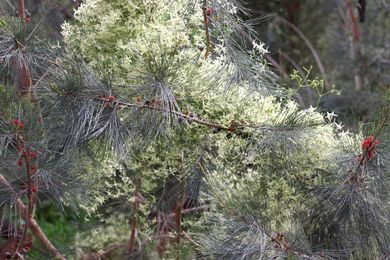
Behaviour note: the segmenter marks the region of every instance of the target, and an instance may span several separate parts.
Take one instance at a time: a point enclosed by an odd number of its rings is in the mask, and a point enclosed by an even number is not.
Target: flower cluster
[[[213,10],[211,7],[208,7],[206,10],[206,15],[209,16],[212,14]]]
[[[19,129],[24,129],[25,126],[23,121],[19,119],[15,118],[11,120],[11,125],[12,125]]]
[[[363,141],[361,145],[362,149],[366,151],[367,151],[367,156],[368,160],[372,159],[375,155],[375,148],[381,143],[377,140],[375,140],[374,136],[371,135],[364,140]]]
[[[29,252],[32,245],[32,241],[31,240],[26,242],[25,241],[23,249],[27,252],[25,253]]]
[[[112,95],[107,96],[101,95],[97,97],[99,99],[104,101],[104,108],[111,108],[113,106],[112,102],[116,100],[116,97]]]

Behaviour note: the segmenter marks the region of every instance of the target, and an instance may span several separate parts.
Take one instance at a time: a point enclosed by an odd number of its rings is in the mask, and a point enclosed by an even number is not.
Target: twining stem
[[[181,225],[182,213],[185,196],[185,187],[186,183],[184,178],[183,177],[181,181],[180,179],[180,187],[178,200],[176,206],[176,231],[177,233],[176,238],[176,242],[179,246],[180,245],[180,241],[182,230]],[[184,166],[183,168],[184,158],[183,153],[182,153],[179,160],[180,166],[180,171],[184,176]]]
[[[19,8],[18,13],[19,11],[19,16],[23,24],[25,21],[25,1],[23,0],[19,0]]]
[[[33,200],[32,183],[32,179],[30,167],[30,161],[28,157],[29,151],[30,150],[26,148],[24,152],[23,159],[24,160],[26,165],[27,185],[27,195],[28,199],[27,206],[27,212],[25,212],[26,216],[24,217],[26,221],[25,222],[24,228],[23,230],[21,239],[17,249],[16,252],[18,251],[18,248],[23,248],[24,244],[26,240],[29,227],[30,219],[32,219],[33,205]]]
[[[34,218],[28,218],[24,220],[29,223],[28,224],[29,228],[34,235],[40,242],[44,247],[48,253],[54,257],[54,259],[58,259],[65,260],[65,259],[55,247],[47,237],[42,230],[39,225]],[[17,208],[20,215],[24,218],[27,216],[27,210],[28,212],[27,206],[23,203],[21,199],[17,199],[16,202],[16,208]],[[15,191],[10,184],[4,177],[5,176],[0,175],[0,183],[7,187],[8,187],[9,191],[14,195],[17,195]]]
[[[141,172],[141,176],[137,177],[136,178],[134,182],[135,188],[134,197],[134,201],[132,205],[132,210],[131,214],[130,223],[131,230],[130,237],[128,245],[128,251],[130,255],[133,252],[137,230],[137,217],[141,200],[141,195],[140,190],[141,192],[142,178],[142,174]]]
[[[204,22],[205,30],[206,42],[206,46],[205,59],[207,59],[209,55],[211,48],[211,44],[209,28],[209,16],[208,11],[207,0],[203,0],[203,8],[202,6],[203,12]]]
[[[19,15],[23,29],[23,32],[26,32],[26,19],[25,4],[25,0],[19,0],[19,11],[18,9]]]
[[[346,7],[349,15],[350,19],[345,19],[347,20],[351,30],[352,36],[352,40],[350,41],[351,51],[351,56],[355,62],[356,63],[352,71],[354,77],[355,85],[355,89],[359,91],[362,87],[362,80],[363,82],[362,76],[360,70],[361,70],[358,63],[358,59],[361,58],[362,52],[361,54],[361,49],[359,45],[359,43],[361,40],[361,32],[359,22],[357,17],[354,11],[355,5],[349,0],[345,0]]]

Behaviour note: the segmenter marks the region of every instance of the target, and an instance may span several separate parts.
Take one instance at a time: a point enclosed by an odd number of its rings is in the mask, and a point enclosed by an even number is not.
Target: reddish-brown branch
[[[348,11],[349,16],[351,21],[351,28],[354,42],[357,43],[359,42],[361,37],[361,33],[359,24],[358,19],[354,11],[355,7],[354,3],[353,5],[349,0],[346,0],[346,4]]]
[[[21,97],[26,96],[30,94],[33,83],[32,82],[32,77],[30,69],[25,59],[25,55],[21,52],[21,58],[15,58],[12,63],[14,72],[16,76],[15,83],[18,88],[18,92]],[[21,22],[23,28],[23,32],[26,33],[26,23],[27,23],[26,19],[25,0],[19,0],[18,12]],[[18,48],[21,49],[24,44],[26,44],[23,39],[21,42],[17,41]]]
[[[218,130],[218,131],[223,130],[229,132],[234,132],[238,133],[240,129],[247,127],[250,128],[258,128],[258,125],[243,123],[234,122],[232,121],[229,126],[224,125],[200,119],[194,116],[177,111],[164,109],[160,107],[143,104],[137,104],[131,103],[127,101],[121,101],[117,99],[113,100],[108,100],[107,98],[99,96],[98,97],[94,97],[78,96],[73,93],[61,93],[62,96],[73,96],[76,98],[80,98],[96,100],[105,103],[109,102],[118,106],[119,107],[130,107],[137,108],[141,110],[146,109],[167,113],[180,117],[189,121]]]
[[[17,207],[19,213],[25,220],[28,224],[29,228],[34,235],[40,242],[49,253],[56,259],[58,259],[65,260],[65,259],[54,246],[46,236],[34,218],[25,218],[27,214],[27,207],[20,199],[16,199],[16,209]],[[15,195],[16,195],[16,193],[13,189],[9,182],[3,177],[5,176],[0,175],[0,183],[4,185],[9,188],[9,191]]]
[[[31,93],[32,83],[32,79],[29,67],[26,63],[25,59],[24,54],[19,54],[23,57],[19,60],[18,56],[11,59],[11,63],[13,71],[15,75],[15,83],[18,90],[18,92],[19,96],[23,97],[27,96]]]

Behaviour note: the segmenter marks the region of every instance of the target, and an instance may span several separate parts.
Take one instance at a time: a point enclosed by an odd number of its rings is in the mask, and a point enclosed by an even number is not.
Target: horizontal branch
[[[202,205],[200,206],[199,206],[191,208],[184,209],[180,212],[183,214],[188,214],[200,211],[208,211],[210,209],[210,205]],[[176,213],[174,212],[175,213],[171,213],[167,216],[169,217],[167,218],[174,217]]]
[[[221,124],[211,122],[199,119],[199,118],[184,114],[184,113],[172,110],[165,110],[165,109],[152,106],[143,104],[136,104],[128,102],[116,100],[113,100],[112,103],[122,106],[138,108],[139,109],[148,109],[157,111],[162,112],[167,112],[194,122],[202,125],[214,128],[219,128],[217,129],[229,131],[232,130],[228,127]],[[107,102],[105,98],[97,97],[92,99],[96,100],[103,101]]]

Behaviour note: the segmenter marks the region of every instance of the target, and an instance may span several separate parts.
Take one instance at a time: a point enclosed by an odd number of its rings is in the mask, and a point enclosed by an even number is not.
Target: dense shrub
[[[64,51],[60,54],[50,45],[39,57],[32,48],[27,55],[19,43],[26,44],[38,38],[17,19],[4,20],[0,38],[5,47],[0,50],[4,62],[0,128],[1,190],[3,221],[10,221],[15,213],[11,207],[16,203],[27,205],[15,222],[9,222],[16,231],[16,248],[10,255],[29,255],[20,245],[28,242],[29,228],[50,254],[62,257],[49,241],[38,236],[33,210],[40,197],[48,196],[60,209],[69,208],[79,211],[96,226],[87,231],[78,233],[70,251],[64,251],[66,258],[89,259],[157,258],[164,257],[235,259],[270,258],[305,259],[379,259],[389,253],[389,239],[387,145],[387,124],[389,111],[385,108],[368,132],[355,134],[344,131],[333,113],[320,113],[314,108],[301,109],[289,93],[278,87],[262,56],[267,52],[253,34],[250,23],[241,19],[249,12],[237,1],[148,0],[144,1],[86,0],[76,12],[76,21],[63,25]],[[20,41],[11,42],[16,36],[9,26],[12,22],[19,25]],[[33,57],[37,59],[20,59],[16,67],[14,57]],[[31,83],[20,82],[21,77],[31,78]],[[321,82],[312,80],[312,87],[316,89]]]

